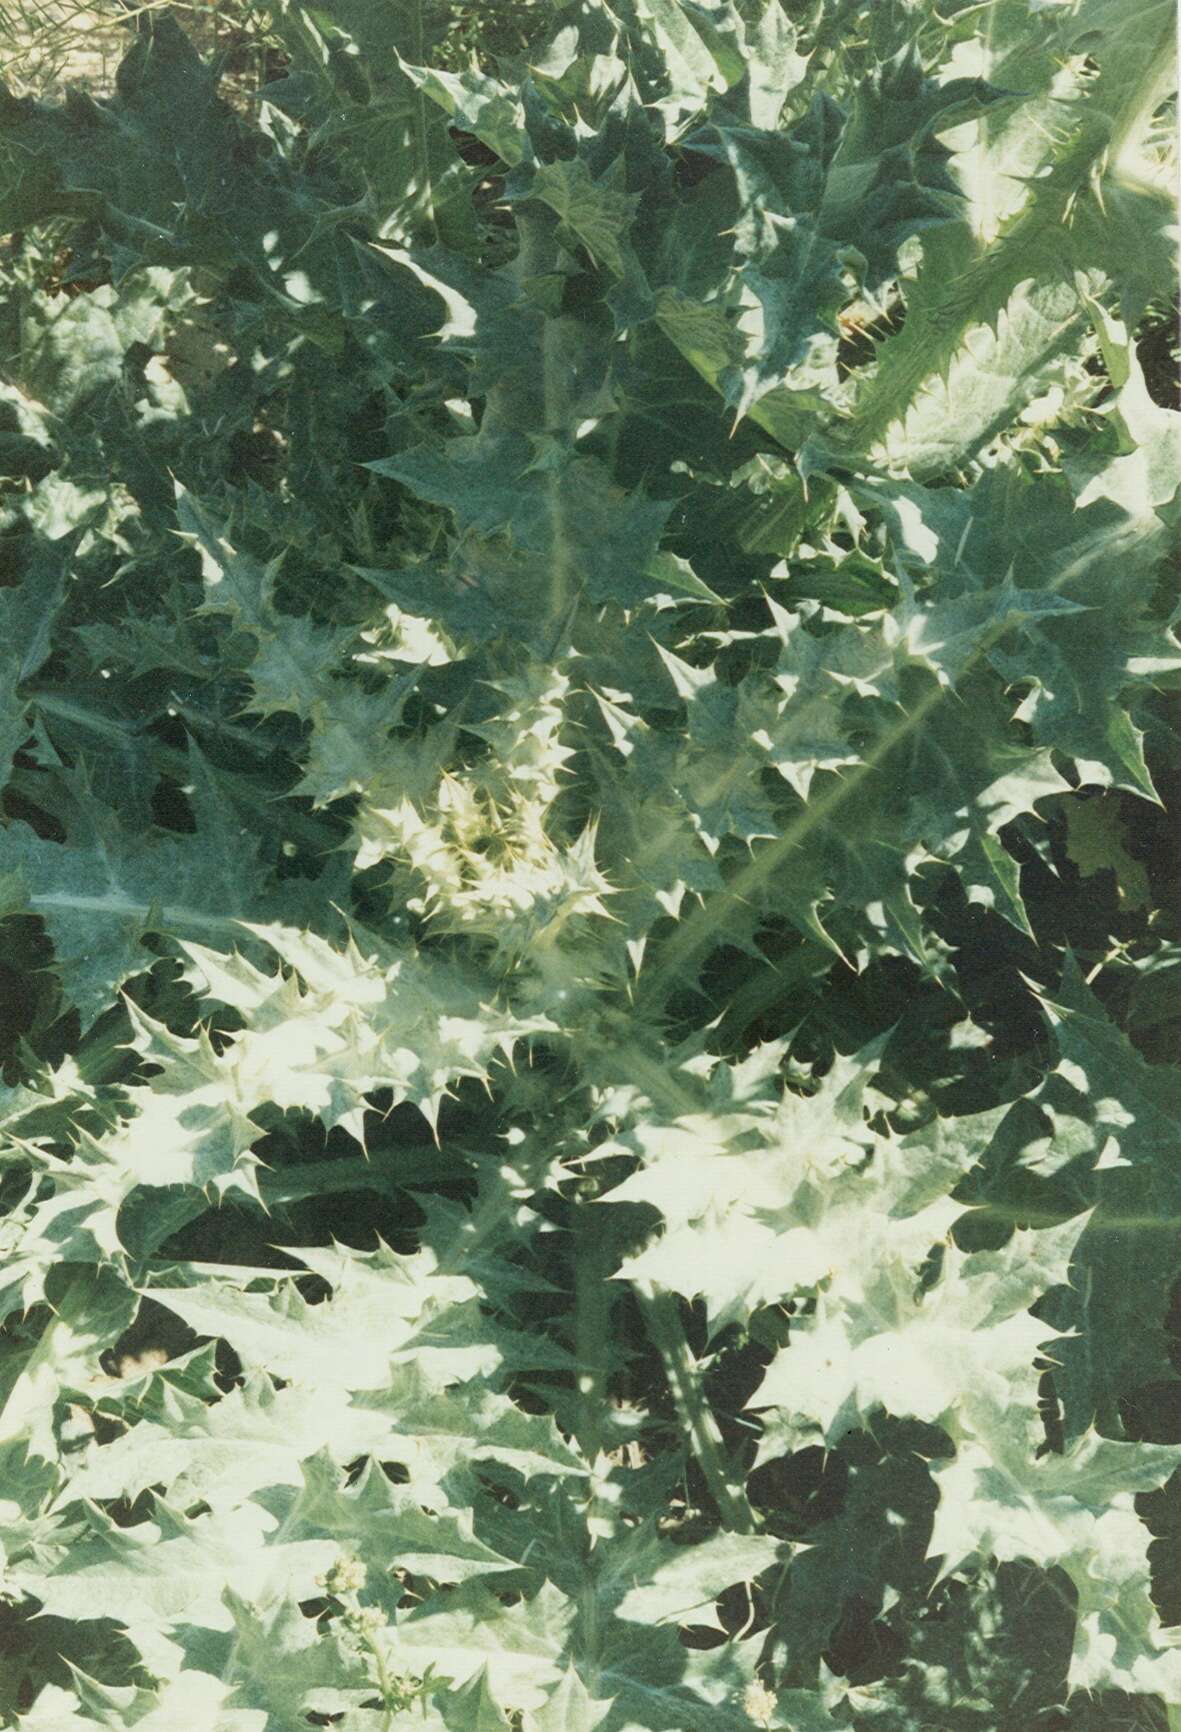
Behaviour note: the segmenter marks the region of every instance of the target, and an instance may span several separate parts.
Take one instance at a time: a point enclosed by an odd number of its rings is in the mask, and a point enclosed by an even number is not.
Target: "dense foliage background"
[[[0,95],[0,628],[3,1143],[0,1149],[0,1721],[29,1731],[296,1732],[474,1731],[1096,1732],[1181,1726],[1181,1411],[1176,1038],[1181,1019],[1175,407],[1171,5],[1156,0],[519,0],[489,10],[397,0],[284,1],[255,17],[249,81],[160,10],[138,15],[110,97]]]

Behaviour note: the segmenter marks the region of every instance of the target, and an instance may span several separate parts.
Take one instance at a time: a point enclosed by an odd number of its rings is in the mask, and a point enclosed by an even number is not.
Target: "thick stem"
[[[439,235],[433,200],[433,188],[430,167],[426,96],[422,90],[415,90],[413,97],[415,151],[423,213],[429,223],[434,242],[438,245]],[[423,66],[425,55],[425,42],[422,0],[413,0],[409,9],[411,54],[415,65]]]
[[[579,1445],[588,1460],[594,1461],[602,1447],[602,1417],[607,1398],[608,1364],[607,1347],[611,1322],[611,1296],[608,1286],[608,1258],[600,1230],[603,1220],[602,1212],[591,1205],[575,1205],[572,1227],[574,1250],[575,1354],[578,1365],[579,1391]]]
[[[634,1284],[650,1335],[661,1356],[678,1414],[690,1438],[693,1450],[727,1530],[745,1535],[754,1531],[754,1522],[742,1486],[732,1473],[719,1427],[708,1404],[695,1361],[688,1346],[674,1296],[647,1282]]]
[[[1107,148],[1112,166],[1118,170],[1133,167],[1155,113],[1175,89],[1177,75],[1176,25],[1171,8],[1166,10],[1161,31],[1146,51],[1140,76],[1129,84],[1126,96],[1113,115]]]

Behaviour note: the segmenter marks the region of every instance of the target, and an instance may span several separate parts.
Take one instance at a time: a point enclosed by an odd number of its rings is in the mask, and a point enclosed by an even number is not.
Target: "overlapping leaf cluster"
[[[0,98],[2,626],[3,1145],[0,1149],[0,1720],[29,1731],[292,1732],[299,1727],[732,1732],[738,1726],[902,1732],[1181,1724],[1175,1321],[1181,891],[1169,842],[1176,772],[1178,415],[1167,406],[1172,13],[1162,1],[568,0],[530,10],[531,45],[464,66],[443,7],[290,3],[270,19],[287,65],[244,114],[166,14],[144,17],[108,100]]]

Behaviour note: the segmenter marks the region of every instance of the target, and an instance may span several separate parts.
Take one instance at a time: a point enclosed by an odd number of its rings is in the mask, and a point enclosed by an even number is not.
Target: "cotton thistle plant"
[[[6,1011],[0,1019],[1,1724],[7,1732],[290,1732],[315,1720],[357,1732],[576,1732],[949,1726],[975,1714],[1066,1726],[1181,1717],[1181,1680],[1156,1535],[1176,1527],[1172,1433],[1177,971],[1169,706],[1181,667],[1169,579],[1181,489],[1176,412],[1165,405],[1175,16],[1166,0],[748,3],[535,0],[524,54],[457,67],[446,3],[271,9],[288,70],[244,113],[161,8],[148,11],[108,100],[0,101],[0,544],[0,886]]]

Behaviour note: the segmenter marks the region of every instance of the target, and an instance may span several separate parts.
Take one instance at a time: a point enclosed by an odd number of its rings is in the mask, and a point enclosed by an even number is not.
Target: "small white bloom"
[[[367,1573],[365,1565],[353,1556],[342,1555],[333,1566],[324,1579],[324,1584],[328,1592],[335,1595],[359,1592],[366,1585]]]
[[[750,1720],[760,1727],[766,1728],[770,1726],[776,1707],[776,1695],[757,1679],[747,1686],[743,1698],[744,1710]]]

